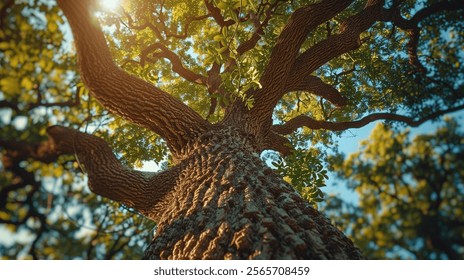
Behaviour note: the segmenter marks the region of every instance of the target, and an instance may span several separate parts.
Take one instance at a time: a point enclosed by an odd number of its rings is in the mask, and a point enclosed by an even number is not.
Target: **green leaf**
[[[25,89],[25,90],[29,90],[33,89],[34,85],[32,81],[29,77],[24,77],[21,81],[21,87]]]
[[[0,42],[0,50],[5,50],[9,48],[10,47],[10,43],[8,42]]]

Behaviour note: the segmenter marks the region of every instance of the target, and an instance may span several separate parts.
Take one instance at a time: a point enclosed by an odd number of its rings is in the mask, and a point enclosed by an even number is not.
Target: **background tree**
[[[338,158],[338,164],[333,165],[340,176],[359,196],[359,206],[350,205],[337,198],[328,201],[327,211],[334,220],[339,222],[341,227],[346,229],[368,258],[382,259],[387,258],[448,259],[464,259],[464,220],[462,210],[464,206],[464,135],[456,120],[449,119],[432,134],[423,134],[412,138],[409,132],[396,132],[390,127],[380,124],[376,126],[369,138],[363,142],[359,151],[350,155],[345,159]]]
[[[157,228],[158,240],[152,247],[157,257],[259,257],[253,254],[262,251],[261,257],[294,257],[295,249],[302,252],[300,257],[359,257],[357,250],[340,248],[349,243],[298,197],[294,196],[291,189],[260,163],[254,154],[269,149],[288,156],[292,151],[287,135],[294,134],[307,145],[321,143],[331,146],[337,132],[383,119],[398,121],[414,126],[444,114],[462,109],[462,44],[463,26],[461,1],[428,2],[400,1],[321,1],[204,1],[126,1],[123,10],[99,15],[111,54],[92,15],[95,8],[86,1],[58,1],[73,29],[83,79],[91,94],[80,83],[73,64],[75,60],[73,49],[62,43],[66,34],[63,15],[52,1],[8,2],[2,4],[1,31],[2,68],[1,85],[2,133],[0,138],[3,158],[2,221],[15,231],[20,227],[35,234],[35,239],[27,250],[32,257],[58,257],[64,255],[37,255],[37,244],[48,244],[42,238],[63,223],[71,223],[55,201],[68,205],[66,197],[79,198],[84,196],[75,183],[81,178],[80,169],[86,171],[93,191],[121,202],[155,219],[160,215],[165,219]],[[112,170],[136,180],[132,186],[144,185],[148,177],[122,168],[117,161],[133,167],[148,159],[166,160],[170,168],[151,182],[161,180],[163,188],[173,184],[169,179],[179,177],[189,193],[173,195],[188,199],[178,203],[188,212],[165,210],[164,199],[149,191],[143,197],[154,196],[150,205],[141,205],[127,193],[110,192],[104,187]],[[64,232],[71,238],[83,237],[82,243],[93,253],[95,244],[103,245],[98,251],[101,255],[77,253],[66,257],[115,257],[111,249],[132,241],[119,239],[125,234],[104,229],[105,206],[95,196],[85,196],[89,207],[102,207],[102,212],[87,211],[96,223],[93,239],[80,228]],[[223,166],[227,163],[249,171],[244,190],[231,200],[224,190],[240,182],[234,169],[216,176],[199,179],[180,176],[187,174],[211,174],[207,166]],[[226,150],[234,142],[219,136],[228,135],[249,148],[222,154],[215,150],[216,157],[191,157],[191,167],[185,160],[190,152],[204,154],[200,150],[213,140]],[[223,218],[217,210],[214,219],[206,201],[222,202],[231,201],[245,202],[230,206],[244,219],[219,225]],[[118,158],[113,157],[107,145],[94,137],[61,127],[54,127],[48,130],[55,142],[45,141],[45,129],[54,123],[94,134],[109,143]],[[296,166],[299,158],[311,163],[310,157],[295,156],[279,167],[289,178],[298,178],[289,166]],[[167,213],[188,214],[188,219],[167,221]],[[53,177],[57,187],[48,192],[45,178]],[[320,231],[320,238],[306,232],[309,225]],[[308,184],[302,184],[302,194],[317,194],[317,187],[308,193]],[[276,255],[263,249],[270,245],[285,255]],[[203,227],[183,231],[183,223]],[[243,155],[245,159],[229,158],[228,154]],[[216,224],[205,224],[204,216],[214,220]],[[249,236],[261,236],[265,244],[256,241]],[[22,249],[14,246],[7,249],[14,254]],[[78,162],[71,156],[59,156],[62,152],[77,156]],[[214,195],[206,191],[208,186],[218,192]],[[225,243],[232,251],[224,253]],[[275,240],[286,240],[275,247]],[[193,249],[187,244],[201,244]],[[169,234],[169,229],[182,235]],[[265,173],[266,178],[255,175]]]

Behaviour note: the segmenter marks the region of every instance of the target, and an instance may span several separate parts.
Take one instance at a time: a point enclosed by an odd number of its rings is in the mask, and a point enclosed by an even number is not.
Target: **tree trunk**
[[[184,158],[180,161],[181,172],[173,191],[168,199],[169,203],[160,218],[155,236],[145,255],[145,259],[357,259],[362,258],[361,252],[319,212],[309,206],[295,190],[276,175],[261,160],[253,147],[253,141],[232,128],[225,128],[208,132],[184,150]]]
[[[240,98],[231,104],[232,108],[219,124],[209,123],[193,110],[167,93],[141,79],[128,74],[113,63],[103,34],[90,8],[94,0],[57,0],[68,20],[74,35],[81,74],[86,85],[96,99],[111,112],[152,130],[165,139],[172,153],[176,165],[161,173],[151,174],[130,170],[121,165],[104,141],[96,137],[70,129],[56,126],[48,129],[53,148],[59,154],[75,154],[88,174],[90,188],[94,192],[134,208],[158,223],[156,234],[145,255],[147,259],[361,259],[361,252],[337,229],[294,190],[261,161],[258,154],[268,147],[284,153],[289,152],[288,140],[271,129],[273,106],[286,83],[274,90],[263,85],[267,90],[257,91],[257,97],[263,95],[260,102],[250,110],[246,108]],[[305,24],[305,16],[330,9],[334,3],[338,8],[316,20],[314,24],[333,16],[352,1],[340,0],[333,2],[325,1],[320,5],[309,6],[296,14],[293,23],[299,23],[295,28]],[[285,71],[276,71],[287,76],[291,65],[287,65]],[[304,29],[298,37],[310,31]]]
[[[63,127],[55,126],[48,129],[51,142],[47,145],[60,154],[75,154],[87,173],[91,190],[96,193],[134,208],[158,223],[154,238],[146,252],[144,258],[149,259],[362,259],[362,254],[344,234],[335,227],[296,192],[293,187],[286,183],[259,159],[254,138],[233,127],[216,126],[186,146],[176,159],[176,165],[165,171],[157,173],[149,173],[129,170],[120,164],[105,141],[94,136]]]

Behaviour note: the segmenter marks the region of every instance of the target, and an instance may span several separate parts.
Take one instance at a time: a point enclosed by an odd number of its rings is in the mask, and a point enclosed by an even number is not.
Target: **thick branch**
[[[254,96],[254,105],[251,109],[251,117],[248,118],[254,123],[247,124],[250,128],[247,130],[257,130],[250,132],[257,134],[264,133],[268,130],[272,123],[271,119],[273,110],[285,92],[285,90],[288,86],[288,81],[291,77],[293,68],[302,44],[307,38],[309,33],[319,25],[335,16],[349,6],[353,1],[344,0],[330,1],[327,0],[298,9],[294,12],[279,36],[273,49],[268,63],[260,80],[262,88],[252,93],[246,93]],[[225,118],[225,123],[243,118],[243,115],[248,113],[240,99],[238,100]]]
[[[385,120],[401,122],[413,127],[416,127],[428,121],[443,115],[464,109],[464,104],[462,105],[444,110],[438,111],[420,119],[416,120],[413,118],[401,115],[390,113],[375,113],[367,116],[359,120],[344,122],[333,122],[316,120],[308,116],[302,115],[296,117],[281,125],[274,125],[273,130],[277,133],[284,135],[291,134],[301,127],[305,127],[316,130],[321,129],[336,131],[340,131],[355,128],[360,128],[375,121],[381,120]]]
[[[92,0],[73,1],[69,0],[58,0],[59,5],[66,16],[72,29],[77,49],[80,71],[85,84],[98,101],[111,112],[124,117],[137,124],[148,128],[157,133],[167,141],[172,151],[178,151],[190,140],[198,136],[208,129],[209,123],[202,119],[199,115],[184,104],[158,88],[142,80],[127,73],[114,65],[102,31],[91,11]]]
[[[309,91],[316,95],[320,96],[329,101],[333,104],[339,107],[345,106],[347,102],[346,98],[341,95],[339,91],[332,86],[323,82],[321,79],[315,76],[309,76],[304,79],[297,81],[300,83],[288,83],[286,90],[287,92],[294,91]]]
[[[350,5],[352,1],[342,0],[336,1],[324,1],[296,10],[291,17],[279,36],[271,54],[269,62],[261,78],[261,83],[263,87],[262,93],[256,96],[257,105],[265,104],[268,110],[274,108],[281,96],[282,92],[296,59],[302,44],[306,40],[308,35],[314,28],[338,14]]]
[[[67,154],[76,155],[78,161],[83,167],[84,171],[88,173],[89,186],[92,191],[98,194],[124,204],[139,211],[144,215],[155,221],[162,210],[165,197],[166,197],[175,185],[179,174],[179,169],[175,167],[163,172],[157,173],[150,173],[131,170],[121,165],[106,142],[99,138],[91,135],[79,132],[75,130],[59,126],[52,126],[47,131],[51,139],[54,151],[60,154]]]
[[[362,11],[346,20],[341,27],[341,33],[330,36],[307,50],[299,56],[294,65],[288,83],[298,83],[299,80],[304,79],[308,75],[332,59],[350,51],[357,49],[360,45],[361,41],[359,37],[361,33],[371,27],[374,22],[380,18],[383,1],[370,1],[366,7]]]

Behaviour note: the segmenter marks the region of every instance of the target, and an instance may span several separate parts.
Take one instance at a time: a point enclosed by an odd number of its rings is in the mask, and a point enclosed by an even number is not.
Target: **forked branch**
[[[250,120],[255,123],[248,125],[254,129],[259,126],[260,133],[267,130],[272,122],[272,113],[275,107],[288,88],[293,75],[292,73],[302,45],[306,40],[308,36],[315,28],[338,14],[349,6],[354,1],[344,0],[339,0],[335,1],[323,1],[300,8],[293,13],[277,39],[276,43],[273,48],[269,61],[265,68],[260,80],[261,88],[249,94],[254,101],[253,106],[250,111]],[[242,114],[248,114],[247,110],[242,109],[244,106],[241,100],[237,100],[230,112],[225,118],[225,123],[235,119],[240,119]],[[305,69],[300,69],[304,73],[298,77],[309,75],[311,73]]]
[[[296,60],[302,44],[306,40],[309,33],[319,25],[330,19],[342,11],[350,5],[352,1],[342,0],[337,1],[324,1],[301,8],[294,12],[279,36],[271,54],[269,62],[265,69],[260,82],[263,86],[263,90],[256,97],[257,107],[268,106],[272,110],[282,96],[283,89]]]

